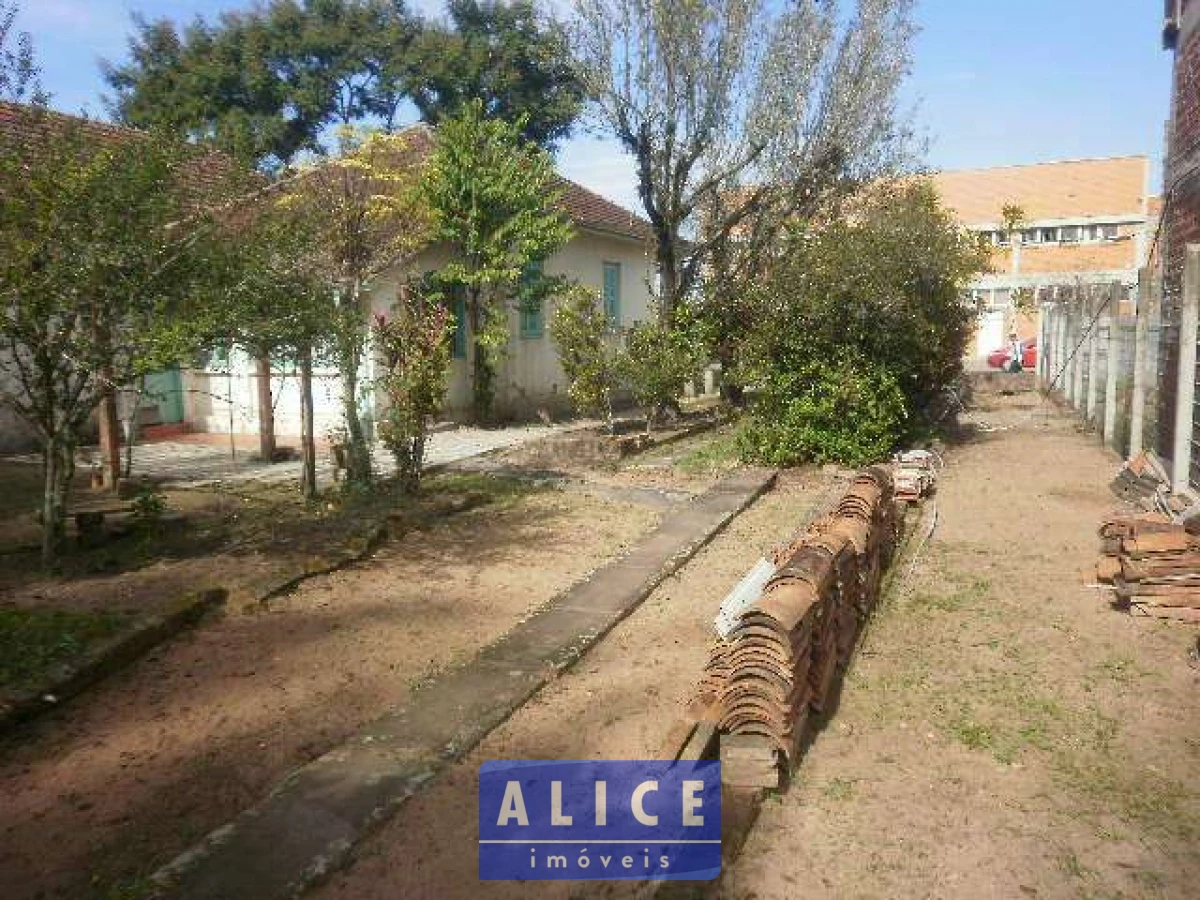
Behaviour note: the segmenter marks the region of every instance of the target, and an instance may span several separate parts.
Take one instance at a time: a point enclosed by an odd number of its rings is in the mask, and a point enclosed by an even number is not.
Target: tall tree
[[[559,206],[560,190],[549,153],[522,138],[519,125],[486,117],[480,100],[467,103],[455,117],[444,120],[435,135],[435,149],[426,168],[424,191],[433,215],[433,238],[452,248],[451,258],[438,275],[449,290],[461,292],[465,297],[473,360],[473,410],[476,421],[489,422],[493,409],[496,367],[509,342],[509,306],[519,295],[523,277],[530,278],[532,264],[545,259],[569,240],[572,230]],[[544,293],[542,284],[529,288]]]
[[[654,232],[663,318],[669,323],[678,304],[695,288],[715,250],[745,236],[750,218],[760,216],[756,229],[774,230],[795,211],[809,208],[839,180],[867,179],[899,161],[907,135],[897,113],[897,90],[908,68],[912,0],[857,0],[849,17],[837,2],[802,0],[780,4],[759,0],[578,0],[574,42],[586,90],[603,122],[635,160],[640,198]]]
[[[341,154],[306,168],[287,187],[283,205],[313,229],[317,239],[313,257],[334,298],[328,329],[332,356],[338,367],[342,384],[342,403],[348,439],[347,479],[353,483],[366,483],[371,478],[371,461],[360,403],[360,374],[365,358],[371,322],[367,302],[371,279],[424,245],[430,235],[424,201],[415,189],[417,177],[411,145],[404,135],[343,131]]]
[[[40,70],[35,60],[31,39],[28,33],[14,31],[19,8],[15,3],[0,3],[0,100],[18,103],[31,103],[37,105],[45,105],[49,98],[40,85]]]
[[[428,25],[414,43],[410,65],[412,99],[425,121],[435,124],[458,113],[468,102],[480,101],[487,116],[521,123],[522,137],[548,147],[568,135],[581,110],[582,86],[574,71],[567,34],[560,24],[539,15],[531,0],[449,0],[449,25]]]
[[[212,25],[199,18],[180,31],[167,19],[150,22],[135,17],[135,33],[129,43],[129,59],[121,64],[103,63],[104,76],[115,94],[110,104],[119,120],[129,125],[168,127],[193,138],[213,139],[221,148],[271,171],[291,163],[301,151],[323,152],[327,125],[353,123],[390,108],[393,118],[406,72],[395,60],[403,57],[417,27],[402,0],[276,0],[248,12],[224,13]]]
[[[202,256],[204,230],[196,216],[187,217],[182,195],[184,157],[176,145],[149,134],[119,141],[85,123],[33,108],[17,113],[24,119],[0,146],[0,259],[0,368],[4,373],[0,397],[35,430],[43,455],[42,551],[45,562],[52,561],[62,543],[67,500],[79,432],[103,397],[131,380],[153,361],[160,365],[178,356],[188,337],[189,308],[205,291]]]

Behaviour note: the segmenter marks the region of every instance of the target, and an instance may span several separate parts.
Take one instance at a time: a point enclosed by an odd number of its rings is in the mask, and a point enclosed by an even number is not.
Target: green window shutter
[[[612,324],[619,325],[621,317],[620,281],[621,271],[620,263],[612,262],[603,262],[603,294],[605,314]]]
[[[542,338],[544,331],[544,299],[540,290],[543,266],[541,261],[533,261],[526,268],[522,275],[519,291],[519,333],[521,338],[532,339]]]

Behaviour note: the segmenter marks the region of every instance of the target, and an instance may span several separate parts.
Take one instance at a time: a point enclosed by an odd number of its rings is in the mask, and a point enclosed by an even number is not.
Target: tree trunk
[[[678,261],[676,251],[676,241],[666,228],[658,229],[656,245],[656,258],[659,280],[659,311],[661,323],[669,327],[674,321],[675,311],[679,301],[679,282]]]
[[[271,363],[269,353],[263,352],[256,358],[257,380],[257,410],[259,425],[260,458],[265,462],[273,462],[276,448],[271,383]]]
[[[472,337],[473,374],[472,379],[473,418],[476,424],[486,424],[491,421],[494,401],[494,385],[495,375],[490,352],[483,343],[484,333],[484,311],[481,297],[477,290],[469,299],[469,315]]]
[[[66,510],[70,485],[74,470],[74,446],[72,441],[57,434],[43,447],[43,467],[44,481],[41,520],[42,532],[41,555],[43,566],[51,566],[61,551],[65,537]]]
[[[343,412],[348,438],[346,450],[346,481],[362,484],[369,483],[372,474],[370,454],[357,404],[357,397],[359,353],[353,348],[343,347],[341,362]]]
[[[121,462],[118,421],[115,389],[111,387],[111,372],[106,370],[100,376],[109,385],[102,394],[98,408],[99,442],[103,483],[104,487],[114,492],[119,489]]]
[[[315,499],[317,495],[316,472],[316,456],[314,436],[313,396],[312,381],[312,348],[305,346],[299,352],[301,417],[301,437],[302,465],[301,490],[303,497],[307,500]]]
[[[137,437],[138,425],[137,418],[142,399],[145,393],[145,375],[138,377],[136,390],[128,413],[124,422],[124,460],[122,473],[125,478],[131,477],[133,448]]]

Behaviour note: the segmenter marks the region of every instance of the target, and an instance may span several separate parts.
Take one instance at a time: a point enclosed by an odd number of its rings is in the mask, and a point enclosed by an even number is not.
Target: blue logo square
[[[721,863],[721,800],[719,761],[575,761],[486,761],[479,770],[479,876],[481,880],[709,880],[719,875]]]

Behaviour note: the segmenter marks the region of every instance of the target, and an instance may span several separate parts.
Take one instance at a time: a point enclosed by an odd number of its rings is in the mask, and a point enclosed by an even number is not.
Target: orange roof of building
[[[1021,207],[1027,221],[1143,214],[1148,178],[1148,160],[1144,155],[1100,159],[1076,160],[936,173],[932,178],[943,203],[964,225],[997,224],[1002,221],[1002,208],[1009,203]]]

